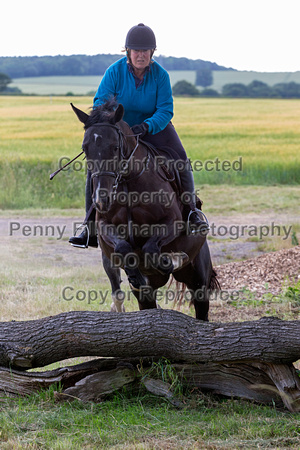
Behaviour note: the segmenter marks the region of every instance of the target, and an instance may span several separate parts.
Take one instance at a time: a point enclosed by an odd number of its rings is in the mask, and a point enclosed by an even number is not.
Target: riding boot
[[[194,182],[192,170],[185,168],[185,170],[179,171],[183,193],[183,198],[185,193],[188,201],[184,204],[189,206],[190,210],[188,216],[189,225],[192,232],[201,232],[201,234],[206,235],[209,230],[209,226],[207,222],[201,218],[198,212],[199,211],[196,207],[196,198],[194,186]]]
[[[69,242],[74,246],[83,248],[87,248],[88,246],[93,247],[98,247],[97,233],[95,219],[95,210],[93,209],[89,216],[82,232],[77,236],[70,237]],[[91,208],[92,204],[91,173],[92,172],[88,171],[87,176],[85,189],[85,193],[86,215]]]

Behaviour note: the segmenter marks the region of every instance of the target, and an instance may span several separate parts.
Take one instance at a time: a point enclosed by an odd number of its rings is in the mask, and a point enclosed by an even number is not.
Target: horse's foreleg
[[[110,281],[112,292],[112,297],[111,312],[125,312],[124,304],[125,295],[124,291],[121,290],[120,286],[122,281],[121,278],[120,268],[116,268],[112,266],[110,259],[102,252],[102,256],[103,266],[108,277]]]
[[[124,262],[123,267],[126,273],[132,291],[138,301],[140,310],[156,308],[157,307],[156,302],[155,293],[152,287],[148,285],[148,281],[146,277],[144,277],[139,268],[140,261],[136,253],[134,253],[132,248],[130,244],[126,241],[120,241],[116,246],[115,250],[117,257],[121,257]]]
[[[140,260],[138,255],[133,250],[132,246],[125,240],[118,237],[116,228],[110,224],[105,230],[103,221],[99,241],[102,249],[105,249],[105,253],[111,257],[104,256],[103,261],[104,267],[112,285],[113,310],[123,308],[122,301],[122,292],[120,289],[120,268],[123,268],[128,278],[129,283],[132,290],[139,303],[139,307],[142,311],[144,309],[157,308],[154,288],[148,285],[148,279],[144,277],[140,269]]]
[[[110,264],[112,268],[123,268],[128,278],[129,283],[133,289],[138,289],[142,286],[146,285],[147,281],[139,270],[140,261],[137,255],[133,250],[131,244],[124,239],[122,239],[118,236],[117,227],[111,224],[106,225],[104,221],[101,224],[101,229],[102,231],[100,241],[100,245],[110,249]]]
[[[138,289],[132,289],[133,294],[134,294],[138,301],[140,311],[141,310],[157,308],[158,306],[156,302],[156,292],[151,285],[145,285],[144,286],[140,286],[140,288]]]
[[[146,268],[150,266],[158,271],[161,275],[170,275],[174,271],[175,267],[170,254],[166,253],[161,253],[161,247],[173,241],[177,236],[175,230],[173,219],[163,224],[164,226],[154,228],[156,232],[147,240],[143,247],[142,251],[144,255],[144,259]]]

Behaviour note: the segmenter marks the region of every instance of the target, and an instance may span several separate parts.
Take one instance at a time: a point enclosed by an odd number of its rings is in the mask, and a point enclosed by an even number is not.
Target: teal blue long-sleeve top
[[[115,96],[118,102],[124,106],[125,111],[123,119],[131,126],[145,122],[149,125],[148,133],[155,134],[164,129],[173,117],[173,103],[172,90],[168,73],[155,60],[150,66],[150,70],[145,72],[144,79],[141,85],[136,87],[135,77],[128,68],[127,58],[125,56],[113,64],[107,69],[101,81],[94,99],[94,108],[107,101],[110,97]]]

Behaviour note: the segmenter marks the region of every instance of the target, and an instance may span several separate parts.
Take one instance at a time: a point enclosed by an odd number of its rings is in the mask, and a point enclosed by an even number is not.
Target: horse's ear
[[[116,123],[122,120],[124,113],[124,108],[122,104],[119,104],[115,112],[114,119],[114,123]]]
[[[85,124],[86,124],[87,121],[89,117],[88,115],[79,109],[75,107],[71,102],[70,104],[73,110],[77,116],[79,120],[80,121]]]

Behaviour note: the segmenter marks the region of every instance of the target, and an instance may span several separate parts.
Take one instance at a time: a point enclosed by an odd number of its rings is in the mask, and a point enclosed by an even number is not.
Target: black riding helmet
[[[128,32],[126,38],[125,44],[125,48],[137,50],[141,50],[156,49],[156,39],[154,33],[150,27],[146,26],[142,23],[139,23],[138,25],[131,28]]]

